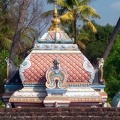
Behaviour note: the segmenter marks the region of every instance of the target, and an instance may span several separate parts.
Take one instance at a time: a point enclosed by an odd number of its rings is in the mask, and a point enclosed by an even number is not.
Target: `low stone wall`
[[[120,108],[89,108],[83,107],[85,108],[75,107],[69,107],[65,108],[1,108],[0,111],[0,120],[120,120]]]

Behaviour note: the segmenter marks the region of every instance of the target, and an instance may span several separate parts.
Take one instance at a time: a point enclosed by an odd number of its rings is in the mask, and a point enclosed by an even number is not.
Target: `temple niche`
[[[58,107],[81,106],[91,106],[102,107],[106,100],[108,95],[104,91],[105,86],[103,82],[101,84],[102,78],[102,71],[100,76],[99,73],[102,69],[102,66],[98,66],[98,68],[94,68],[87,58],[83,54],[78,47],[77,44],[73,44],[75,39],[69,37],[66,33],[59,28],[60,19],[59,21],[56,6],[54,9],[52,24],[47,32],[43,34],[43,36],[38,38],[35,43],[34,47],[30,53],[21,64],[19,69],[14,70],[11,68],[9,74],[12,74],[12,77],[8,77],[8,81],[5,85],[5,91],[3,96],[3,100],[6,106],[17,107]]]

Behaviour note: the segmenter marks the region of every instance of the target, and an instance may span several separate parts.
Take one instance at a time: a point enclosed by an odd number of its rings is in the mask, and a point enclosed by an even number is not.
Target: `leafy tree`
[[[10,50],[10,49],[12,42],[12,37],[14,33],[15,28],[14,27],[14,26],[16,22],[16,17],[12,18],[11,16],[12,16],[11,12],[12,13],[10,8],[11,4],[9,1],[10,0],[1,0],[0,3],[0,10],[1,8],[0,15],[0,48],[2,48]]]
[[[13,2],[13,6],[14,6],[12,10],[16,10],[17,11],[13,12],[16,16],[17,20],[16,19],[16,24],[14,26],[15,31],[13,35],[12,36],[12,45],[10,53],[10,59],[13,64],[14,64],[14,58],[18,55],[24,56],[25,52],[30,51],[33,46],[33,44],[35,40],[41,33],[46,27],[48,24],[48,19],[44,18],[44,16],[42,16],[43,8],[44,3],[43,2],[42,0],[18,0]]]
[[[119,65],[120,66],[120,36],[118,35],[115,43],[112,48],[112,50],[110,54],[105,62],[104,69],[104,76],[106,83],[106,87],[105,89],[108,95],[108,101],[110,102],[114,96],[120,89],[120,71]],[[94,23],[97,29],[97,33],[95,34],[92,33],[90,29],[86,26],[83,27],[83,28],[90,36],[91,41],[88,41],[86,44],[87,48],[85,52],[86,56],[88,57],[91,62],[96,64],[96,61],[98,57],[102,57],[104,53],[105,49],[108,44],[111,34],[114,28],[115,27],[108,24],[106,26],[102,26],[95,23]]]
[[[85,54],[92,63],[95,63],[97,59],[98,58],[102,57],[105,49],[107,45],[111,34],[113,30],[113,26],[112,26],[108,24],[104,26],[103,26],[96,24],[93,20],[93,25],[94,23],[97,29],[97,33],[94,34],[90,29],[86,26],[83,27],[84,31],[86,31],[86,33],[88,33],[90,37],[89,39],[91,40],[86,43],[86,48],[87,48],[84,52]]]
[[[21,5],[20,6],[19,18],[18,19],[16,28],[15,33],[13,39],[11,50],[10,59],[11,62],[14,62],[15,57],[17,53],[20,39],[21,34],[24,24],[26,16],[28,5],[29,7],[30,1],[31,0],[23,0]]]
[[[86,51],[87,47],[86,49],[86,45],[91,39],[90,38],[90,34],[85,31],[84,29],[80,29],[79,31],[78,29],[77,42],[77,43],[80,48],[82,52],[83,50]]]
[[[3,90],[3,86],[4,80],[6,77],[6,65],[5,58],[10,56],[10,52],[11,46],[15,32],[16,27],[18,18],[19,18],[19,6],[22,5],[23,0],[6,0],[0,0],[0,91],[1,89],[0,94]],[[48,19],[44,18],[42,15],[43,9],[43,5],[44,5],[42,0],[31,0],[31,3],[27,9],[27,11],[24,24],[21,32],[20,39],[17,40],[18,47],[16,48],[17,50],[17,55],[14,56],[14,61],[13,61],[15,65],[19,65],[21,61],[21,58],[24,58],[26,53],[33,47],[34,40],[37,38],[46,27],[48,23]],[[4,4],[4,2],[3,1],[7,2]],[[8,5],[6,6],[8,7],[4,6],[5,5]]]
[[[119,55],[120,51],[120,35],[118,35],[115,43],[113,47],[112,46],[112,50],[110,54],[105,62],[104,69],[104,75],[106,82],[106,91],[108,94],[110,101],[114,96],[120,89],[120,74],[119,70],[120,72],[120,66],[119,68],[120,64],[120,53]]]
[[[6,72],[7,74],[6,69],[6,62],[5,61],[6,57],[10,56],[9,55],[9,51],[5,50],[1,50],[0,48],[0,95],[3,91],[3,87],[4,81],[6,77]]]

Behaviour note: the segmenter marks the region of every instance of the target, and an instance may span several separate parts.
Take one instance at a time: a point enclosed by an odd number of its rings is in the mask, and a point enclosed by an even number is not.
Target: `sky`
[[[101,25],[106,25],[108,23],[111,25],[116,25],[117,22],[120,16],[120,0],[96,0],[92,2],[91,5],[94,9],[95,7],[95,9],[99,15],[100,15],[101,19],[95,19],[95,22]]]
[[[111,25],[116,25],[117,22],[120,16],[120,0],[95,0],[89,5],[92,6],[94,9],[95,7],[95,9],[99,15],[100,15],[101,19],[94,19],[96,23],[102,25],[106,25],[108,23]],[[46,5],[46,9],[52,9],[53,7],[53,5]]]

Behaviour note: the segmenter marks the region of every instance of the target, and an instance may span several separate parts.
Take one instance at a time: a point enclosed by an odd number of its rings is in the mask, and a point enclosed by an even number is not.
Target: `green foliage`
[[[4,108],[5,106],[3,102],[2,101],[1,99],[0,102],[0,108]]]
[[[18,66],[20,65],[23,60],[23,58],[19,57],[21,56],[16,55],[15,60],[15,65]]]
[[[5,60],[8,56],[9,58],[9,52],[6,50],[0,50],[0,95],[3,91],[3,87],[4,81],[6,77],[6,64]]]
[[[90,41],[86,44],[86,48],[87,48],[85,52],[85,54],[90,61],[92,62],[96,62],[96,61],[98,57],[102,57],[105,49],[107,45],[109,39],[114,27],[108,24],[105,26],[103,26],[96,24],[94,21],[93,25],[94,23],[97,29],[97,33],[96,34],[92,33],[90,29],[86,26],[85,26],[82,28],[86,30],[85,31],[89,34],[90,38]]]
[[[0,49],[5,49],[10,51],[14,36],[16,27],[18,22],[17,22],[19,15],[19,9],[20,11],[19,7],[20,7],[16,0],[0,0],[0,12],[1,10],[0,15]],[[32,23],[30,23],[34,25],[32,27],[29,22],[33,22],[31,21],[28,22],[30,15],[28,15],[32,13],[28,12],[27,16],[26,14],[26,19],[25,24],[22,30],[22,32],[20,36],[20,40],[19,41],[18,40],[19,46],[15,48],[17,48],[16,52],[17,50],[17,55],[15,56],[19,56],[19,54],[22,56],[21,54],[26,52],[27,50],[32,48],[35,36],[37,36],[38,32],[35,28],[31,28],[35,25]]]
[[[113,97],[114,97],[116,93],[120,90],[120,81],[115,79],[112,77],[110,78],[109,76],[109,80],[106,84],[105,92],[106,91],[108,95],[108,102],[111,102]]]
[[[120,36],[118,35],[115,43],[109,56],[105,62],[104,69],[104,77],[106,81],[106,91],[108,94],[110,101],[120,89]]]
[[[10,54],[8,50],[0,50],[0,94],[3,92],[4,82],[7,76],[6,74],[7,72],[7,64],[5,60],[5,59],[9,57],[9,53]],[[22,61],[22,59],[18,56],[16,56],[15,59],[15,65],[18,66],[19,66]]]
[[[108,100],[110,103],[112,99],[115,95],[120,89],[120,36],[118,35],[115,43],[109,56],[105,62],[104,69],[104,77],[106,82],[106,86],[105,91],[107,92],[108,96]],[[83,28],[90,36],[91,42],[90,40],[87,44],[87,48],[85,52],[86,55],[92,63],[96,63],[96,61],[98,57],[102,57],[105,49],[109,40],[114,27],[108,24],[105,26],[101,26],[94,23],[96,27],[98,32],[95,34],[92,33],[88,27],[84,26],[84,28]]]
[[[12,12],[10,8],[11,4],[9,4],[9,1],[11,0],[1,0],[0,3],[0,10],[1,8],[0,17],[0,49],[6,49],[10,50],[12,42],[13,35],[14,35],[16,20],[17,19],[15,15],[13,18],[13,10]]]

